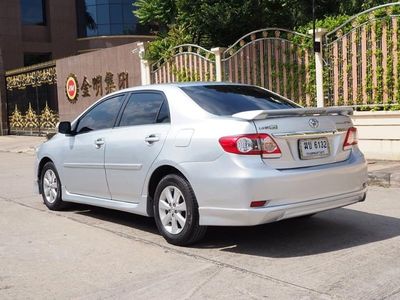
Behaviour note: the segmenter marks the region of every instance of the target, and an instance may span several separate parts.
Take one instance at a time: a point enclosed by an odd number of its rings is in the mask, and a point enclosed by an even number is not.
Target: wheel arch
[[[148,182],[147,189],[147,204],[146,211],[149,216],[154,216],[153,206],[154,204],[154,195],[158,184],[163,177],[167,175],[174,174],[181,176],[186,180],[188,181],[188,180],[187,176],[183,175],[185,174],[177,168],[171,165],[162,165],[158,167],[152,172],[152,173]]]
[[[36,174],[39,185],[39,193],[42,194],[41,179],[41,173],[46,163],[51,162],[53,163],[52,159],[46,156],[44,156],[40,161],[38,165],[37,174]]]

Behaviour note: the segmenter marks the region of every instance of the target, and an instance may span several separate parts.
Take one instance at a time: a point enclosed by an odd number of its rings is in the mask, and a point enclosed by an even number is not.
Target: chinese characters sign
[[[124,89],[129,87],[128,78],[128,73],[126,72],[117,73],[116,79],[118,83],[116,83],[114,78],[114,74],[110,72],[106,72],[105,76],[99,75],[95,76],[89,80],[85,75],[80,84],[80,88],[82,97],[89,97],[93,95],[97,97],[109,94],[113,92],[117,89]],[[75,103],[78,98],[79,86],[77,78],[74,74],[70,74],[67,79],[65,87],[66,93],[68,99],[71,103]]]

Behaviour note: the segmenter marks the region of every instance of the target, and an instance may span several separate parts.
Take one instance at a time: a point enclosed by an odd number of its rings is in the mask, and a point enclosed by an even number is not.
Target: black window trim
[[[163,102],[161,104],[157,114],[155,120],[154,124],[170,124],[171,122],[171,117],[169,107],[168,101],[167,101],[166,97],[165,97]],[[168,111],[169,122],[161,123],[157,122],[158,119],[162,108],[165,103]]]
[[[158,90],[154,90],[148,89],[150,90],[139,90],[133,91],[129,93],[128,94],[125,99],[121,109],[115,125],[114,128],[120,128],[138,126],[148,125],[165,124],[170,124],[171,122],[171,116],[168,101],[166,96],[164,92]],[[133,94],[160,94],[163,99],[163,101],[160,106],[154,121],[150,124],[141,124],[135,125],[121,126],[120,124],[122,117],[123,114],[131,96],[131,95],[135,95]],[[157,123],[157,120],[159,116],[162,107],[164,103],[166,103],[168,111],[169,117],[169,122],[167,123]]]
[[[115,128],[117,126],[117,122],[119,119],[122,113],[122,108],[124,108],[126,104],[127,100],[127,95],[130,93],[122,92],[121,93],[115,94],[111,96],[105,98],[98,102],[82,115],[80,116],[75,125],[73,131],[74,135],[82,134],[86,133],[91,132]],[[113,126],[109,128],[105,128],[101,129],[88,131],[82,132],[81,133],[76,131],[78,127],[81,120],[95,108],[99,105],[106,101],[110,100],[114,98],[120,97],[121,96],[123,97],[121,106],[120,107],[117,114],[117,117],[115,118]]]

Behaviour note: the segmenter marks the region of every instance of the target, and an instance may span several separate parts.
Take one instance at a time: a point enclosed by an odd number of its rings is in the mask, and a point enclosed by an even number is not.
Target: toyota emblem
[[[319,121],[317,119],[313,118],[309,120],[309,126],[312,128],[317,128],[319,125]]]

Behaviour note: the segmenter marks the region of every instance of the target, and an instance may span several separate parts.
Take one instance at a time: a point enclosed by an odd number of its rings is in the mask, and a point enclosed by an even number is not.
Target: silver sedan
[[[69,202],[81,203],[125,211],[155,218],[158,229],[168,242],[178,245],[186,245],[196,242],[204,236],[207,226],[246,226],[266,223],[294,217],[309,216],[318,212],[348,205],[365,199],[367,178],[366,162],[357,145],[357,131],[350,118],[352,108],[303,108],[291,101],[263,88],[247,85],[220,83],[190,83],[184,84],[152,85],[127,89],[106,96],[95,103],[72,122],[60,122],[57,134],[38,148],[35,168],[38,190],[42,195],[45,205],[52,210],[60,210]]]

